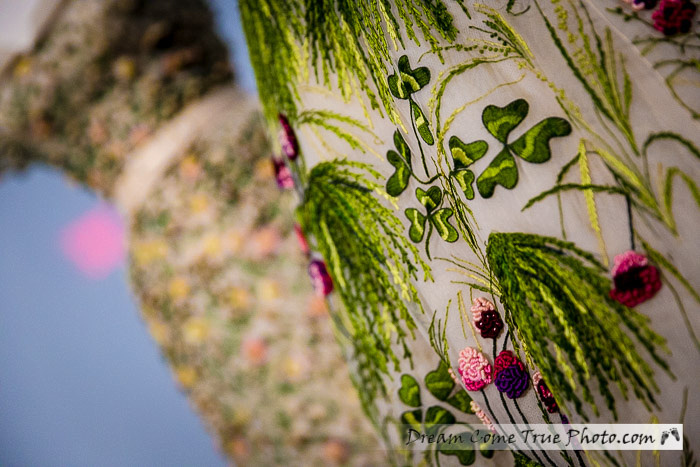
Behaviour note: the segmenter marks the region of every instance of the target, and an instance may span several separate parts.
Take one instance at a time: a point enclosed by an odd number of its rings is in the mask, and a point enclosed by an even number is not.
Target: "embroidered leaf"
[[[434,139],[429,127],[428,121],[423,112],[420,108],[415,102],[412,101],[410,102],[413,119],[417,128],[418,132],[423,140],[429,145],[433,145]]]
[[[540,463],[533,460],[522,454],[517,451],[511,451],[514,457],[514,467],[542,467]]]
[[[457,241],[459,235],[455,228],[450,224],[449,219],[453,215],[454,211],[450,208],[442,208],[434,213],[431,217],[431,221],[441,238],[450,243]]]
[[[453,160],[455,169],[466,168],[484,156],[488,149],[488,145],[485,141],[481,140],[466,144],[461,141],[458,137],[452,136],[448,143]]]
[[[599,221],[594,193],[589,190],[584,190],[584,196],[589,217],[590,224],[595,233],[602,258],[605,267],[609,267],[608,254]],[[583,139],[579,141],[578,156],[581,179],[581,183],[585,185],[592,184],[592,180],[590,172],[586,147]]]
[[[488,459],[492,458],[494,456],[495,452],[492,448],[492,443],[490,442],[483,442],[485,443],[480,443],[479,448],[479,450],[482,456]]]
[[[404,211],[406,216],[411,223],[409,230],[409,236],[411,240],[415,243],[419,243],[422,239],[424,235],[425,231],[426,217],[415,208],[408,208]]]
[[[441,361],[437,369],[426,374],[425,379],[426,388],[428,389],[431,394],[441,401],[445,401],[452,391],[455,384],[448,371],[445,363]]]
[[[430,80],[430,72],[428,68],[424,67],[420,67],[412,70],[407,55],[403,55],[399,60],[398,65],[399,73],[388,76],[388,83],[391,94],[395,97],[401,99],[407,99],[413,93],[423,88]]]
[[[411,407],[421,407],[420,387],[417,381],[410,374],[403,374],[401,378],[401,386],[398,392],[400,400],[405,404]]]
[[[449,404],[462,412],[467,413],[473,413],[470,405],[472,400],[466,391],[462,389],[451,397],[446,401]]]
[[[462,169],[458,170],[453,170],[450,175],[456,180],[460,188],[464,193],[466,198],[470,200],[474,199],[475,195],[473,187],[473,183],[475,178],[475,174],[471,170],[467,169]]]
[[[396,130],[394,134],[394,144],[399,153],[407,163],[409,167],[412,167],[412,158],[410,149],[399,130]]]
[[[539,122],[509,146],[516,155],[529,162],[534,163],[542,163],[548,161],[551,157],[551,151],[549,147],[549,140],[554,137],[559,137],[569,135],[572,129],[568,121],[558,117],[550,117]]]
[[[391,175],[387,181],[386,188],[387,193],[391,196],[398,196],[405,190],[408,185],[410,174],[410,169],[407,164],[396,151],[391,150],[387,152],[387,161],[395,168],[395,172]]]
[[[482,122],[487,129],[496,139],[505,144],[509,133],[524,120],[527,115],[529,108],[529,104],[523,99],[518,99],[503,107],[492,105],[485,107],[482,113]]]
[[[426,412],[424,424],[426,434],[435,434],[439,428],[437,425],[449,425],[454,424],[456,420],[453,414],[444,408],[439,406],[430,406]]]
[[[432,186],[426,192],[420,187],[416,189],[416,196],[418,200],[426,209],[428,213],[432,212],[436,207],[440,205],[442,198],[442,190],[436,186]]]
[[[416,410],[403,412],[400,418],[403,425],[407,425],[416,430],[421,432],[422,412],[421,408]],[[404,431],[404,436],[407,434],[405,430],[401,430]]]
[[[486,198],[490,198],[493,194],[496,185],[500,184],[506,188],[511,189],[516,186],[518,179],[518,170],[513,156],[505,147],[494,159],[477,180],[477,188],[482,197]]]
[[[463,432],[453,436],[457,437],[461,441],[456,441],[444,443],[439,443],[437,448],[441,454],[451,456],[456,456],[460,464],[465,466],[472,465],[475,461],[476,457],[476,453],[473,445],[470,441],[472,434],[469,432]]]

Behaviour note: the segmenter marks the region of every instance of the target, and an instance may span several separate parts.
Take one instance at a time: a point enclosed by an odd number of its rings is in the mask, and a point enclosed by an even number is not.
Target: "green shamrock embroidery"
[[[434,145],[434,139],[429,127],[428,120],[419,105],[412,99],[411,95],[424,87],[429,83],[431,75],[429,69],[425,67],[411,68],[407,55],[403,55],[398,62],[398,73],[393,74],[388,77],[388,84],[391,94],[398,99],[409,100],[413,121],[420,136],[428,145]]]
[[[405,404],[412,407],[421,407],[420,391],[420,387],[417,381],[411,375],[403,374],[401,380],[402,384],[399,390],[399,399]]]
[[[410,95],[418,91],[428,84],[430,80],[430,72],[428,68],[424,67],[420,67],[415,69],[411,69],[407,55],[403,55],[398,62],[398,67],[399,73],[388,76],[388,83],[391,94],[399,99],[409,99]]]
[[[434,145],[434,139],[430,130],[429,126],[428,121],[420,107],[414,101],[410,101],[412,116],[418,132],[423,140],[429,145]]]
[[[430,259],[429,246],[429,242],[434,228],[443,240],[452,243],[458,240],[459,235],[455,228],[450,224],[449,219],[455,212],[450,208],[440,208],[443,200],[443,193],[440,187],[434,186],[425,191],[420,187],[416,189],[416,197],[420,203],[424,206],[426,213],[424,214],[414,208],[407,208],[404,213],[411,223],[409,230],[409,238],[415,243],[421,242],[424,236],[426,228],[426,221],[428,224],[428,232],[426,238],[426,254]]]
[[[477,160],[481,159],[486,153],[488,149],[488,144],[484,141],[480,140],[467,144],[463,143],[458,137],[452,136],[448,143],[453,160],[453,169],[450,174],[458,184],[468,200],[472,200],[475,196],[472,184],[475,178],[475,174],[467,168]]]
[[[387,193],[392,196],[398,196],[406,189],[412,172],[411,161],[411,152],[400,132],[397,129],[394,134],[394,143],[398,152],[390,149],[387,153],[387,161],[395,168],[395,172],[391,175],[387,181],[386,188]]]
[[[429,392],[439,400],[447,403],[464,413],[473,413],[470,405],[471,399],[465,390],[460,390],[451,397],[448,397],[453,391],[455,384],[449,373],[447,365],[442,360],[437,369],[426,374],[425,379],[425,385]]]
[[[567,120],[557,117],[549,117],[536,124],[513,142],[508,142],[509,135],[527,116],[530,106],[524,99],[518,99],[503,107],[492,105],[485,107],[482,113],[482,122],[491,135],[503,144],[503,148],[476,180],[477,188],[483,198],[491,198],[497,184],[509,189],[515,188],[518,180],[518,171],[515,161],[514,154],[529,163],[544,163],[552,157],[548,141],[555,137],[567,136],[573,130]],[[453,136],[449,142],[455,167],[451,174],[461,187],[468,199],[473,199],[474,195],[472,185],[474,174],[466,168],[484,155],[488,148],[487,142],[481,140],[467,144]]]
[[[424,412],[422,408],[419,383],[412,375],[404,374],[401,379],[401,386],[398,392],[400,400],[409,407],[418,407],[417,409],[404,411],[400,418],[404,432],[408,427],[426,435],[438,436],[443,433],[446,427],[457,423],[457,419],[451,411],[440,405],[432,405]],[[428,390],[438,401],[449,404],[467,414],[472,413],[470,406],[471,399],[465,390],[461,388],[450,397],[456,385],[450,376],[447,365],[442,361],[436,369],[427,373],[424,379],[425,385]],[[471,441],[471,432],[462,432],[455,435],[451,442],[438,442],[432,450],[426,451],[426,458],[432,453],[439,466],[439,454],[456,457],[461,465],[472,465],[476,459],[476,447]],[[489,458],[493,456],[493,452],[488,444],[481,443],[478,448],[484,458]],[[403,432],[405,442],[407,433]],[[450,435],[444,435],[447,439]]]

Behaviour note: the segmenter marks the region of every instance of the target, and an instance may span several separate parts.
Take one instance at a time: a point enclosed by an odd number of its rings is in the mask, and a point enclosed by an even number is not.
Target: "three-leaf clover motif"
[[[411,153],[409,148],[399,130],[396,130],[394,134],[394,143],[398,152],[390,149],[387,153],[387,161],[395,168],[395,172],[391,175],[387,181],[386,188],[387,193],[391,196],[398,196],[406,189],[412,172],[411,161]]]
[[[463,143],[458,137],[452,136],[448,143],[453,159],[453,169],[450,174],[458,184],[464,193],[467,199],[472,200],[475,196],[473,186],[475,175],[468,167],[476,161],[482,158],[486,153],[488,149],[488,144],[484,141],[480,140],[467,144]]]
[[[443,193],[441,188],[437,186],[432,186],[426,191],[419,187],[416,190],[416,197],[426,210],[424,214],[414,208],[406,208],[405,213],[411,224],[409,231],[409,237],[415,243],[421,242],[425,234],[427,222],[428,226],[428,232],[426,238],[426,254],[430,259],[429,246],[429,242],[434,228],[443,240],[452,243],[456,241],[459,237],[458,233],[454,227],[450,224],[449,219],[454,213],[453,208],[441,208],[443,197]]]
[[[408,427],[427,435],[437,435],[443,432],[447,426],[457,423],[455,415],[449,410],[439,405],[432,405],[424,411],[422,402],[420,385],[414,377],[408,374],[403,374],[398,394],[401,401],[412,409],[403,412],[400,418],[404,431]],[[447,365],[442,360],[436,369],[427,373],[424,379],[425,386],[432,395],[439,401],[450,405],[458,410],[467,414],[472,413],[470,406],[471,399],[465,390],[461,388],[451,397],[456,385],[449,373]],[[462,442],[441,442],[437,443],[434,453],[436,460],[439,454],[456,457],[461,465],[472,465],[476,459],[476,451],[470,432],[463,432],[456,435],[461,437]],[[493,452],[486,443],[478,446],[482,456],[489,458],[493,456]]]
[[[399,99],[409,99],[413,121],[420,136],[428,145],[434,145],[434,138],[430,130],[427,118],[418,104],[412,99],[411,95],[424,87],[429,83],[431,75],[429,69],[426,67],[411,68],[407,55],[403,55],[398,62],[398,72],[393,74],[388,77],[388,83],[389,89],[393,96]]]
[[[523,99],[518,99],[502,107],[491,105],[485,107],[482,113],[482,123],[490,134],[503,144],[503,148],[476,180],[477,189],[483,198],[490,198],[493,194],[497,184],[509,189],[514,188],[518,181],[518,169],[516,165],[514,155],[528,162],[541,163],[548,161],[551,157],[549,142],[552,138],[565,136],[571,133],[572,129],[568,121],[559,117],[549,117],[536,124],[513,142],[508,141],[510,133],[526,118],[530,105]],[[461,187],[468,199],[474,199],[472,184],[475,174],[466,168],[485,155],[489,145],[482,140],[467,144],[463,143],[458,137],[454,136],[448,141],[454,163],[454,169],[451,174]]]
[[[388,83],[390,91],[397,99],[409,99],[410,95],[418,91],[428,84],[430,80],[430,70],[426,67],[419,67],[412,70],[407,55],[403,55],[398,62],[398,73],[393,74],[388,77]]]

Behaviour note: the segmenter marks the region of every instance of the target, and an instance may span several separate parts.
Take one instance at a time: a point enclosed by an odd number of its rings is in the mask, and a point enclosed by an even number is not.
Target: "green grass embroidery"
[[[381,189],[379,173],[366,164],[341,160],[318,163],[310,172],[303,201],[297,210],[304,230],[314,237],[317,249],[326,261],[335,285],[345,308],[345,319],[348,323],[362,390],[372,398],[385,393],[384,377],[390,373],[389,364],[399,371],[401,358],[412,359],[407,340],[412,339],[415,326],[409,307],[414,306],[423,311],[413,282],[417,277],[418,270],[422,270],[424,280],[431,279],[429,266],[421,260],[417,250],[403,234],[403,227],[392,211],[379,201],[376,194],[387,196]],[[394,342],[402,346],[403,356],[396,355],[393,349]]]
[[[295,122],[299,97],[298,83],[308,79],[307,63],[311,63],[315,79],[330,89],[336,87],[346,101],[352,97],[367,98],[372,108],[385,112],[395,124],[399,119],[386,77],[391,66],[390,49],[404,48],[407,40],[419,45],[423,42],[427,43],[434,54],[442,61],[441,40],[453,42],[458,32],[453,23],[453,18],[442,1],[397,0],[391,4],[383,0],[239,0],[239,7],[253,67],[255,71],[258,88],[266,91],[260,94],[267,120],[273,124],[278,112],[286,113],[291,122]],[[466,7],[459,3],[467,14]]]
[[[589,380],[595,380],[608,408],[616,418],[615,398],[610,386],[615,384],[626,398],[629,390],[648,407],[655,403],[654,394],[658,389],[653,379],[653,369],[637,352],[631,335],[643,346],[658,365],[668,371],[668,366],[658,353],[658,348],[665,349],[664,340],[650,329],[646,317],[617,303],[608,296],[612,282],[604,275],[606,270],[592,255],[578,248],[572,243],[531,234],[515,233],[493,233],[488,237],[487,254],[490,267],[499,284],[506,321],[516,335],[511,337],[516,350],[522,345],[529,360],[540,369],[548,385],[557,397],[574,403],[578,412],[585,416],[579,393],[596,415],[598,411]]]

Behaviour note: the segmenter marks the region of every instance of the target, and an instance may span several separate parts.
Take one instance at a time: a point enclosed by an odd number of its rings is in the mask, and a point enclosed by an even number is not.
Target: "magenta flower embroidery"
[[[300,225],[296,223],[294,225],[294,231],[298,241],[300,248],[305,255],[308,255],[310,252],[310,248],[308,242],[304,233]]]
[[[474,298],[474,301],[471,310],[475,327],[479,329],[480,333],[483,338],[493,338],[497,337],[503,328],[504,324],[499,314],[492,303],[488,300],[481,297]]]
[[[661,32],[667,36],[689,32],[692,26],[692,21],[697,9],[696,5],[690,0],[662,0],[657,10],[651,15],[654,22],[654,28]]]
[[[517,365],[520,369],[524,371],[524,366],[520,360],[516,356],[512,351],[506,350],[502,350],[498,355],[495,360],[494,365],[494,375],[496,375],[501,371],[513,365]]]
[[[294,188],[294,180],[292,174],[290,170],[287,166],[284,161],[273,156],[272,159],[276,181],[279,188],[282,189],[290,189]]]
[[[475,348],[471,347],[466,347],[460,352],[458,364],[459,364],[458,372],[466,389],[470,391],[476,391],[480,390],[492,382],[492,367],[488,362],[485,356]]]
[[[536,371],[532,378],[537,391],[540,398],[549,413],[558,413],[559,409],[556,401],[552,393],[547,386],[541,375],[539,371]]]
[[[325,263],[320,260],[314,260],[309,264],[308,271],[313,287],[317,295],[321,297],[325,297],[331,293],[333,289],[333,283],[331,278],[327,271]]]
[[[648,263],[648,259],[644,256],[631,250],[615,257],[612,272],[614,287],[610,292],[610,297],[620,303],[628,307],[633,307],[652,298],[658,292],[661,287],[661,282],[658,269]]]
[[[280,113],[278,117],[281,127],[279,134],[279,140],[283,151],[288,158],[293,161],[298,157],[299,152],[299,148],[296,136],[286,116]]]

